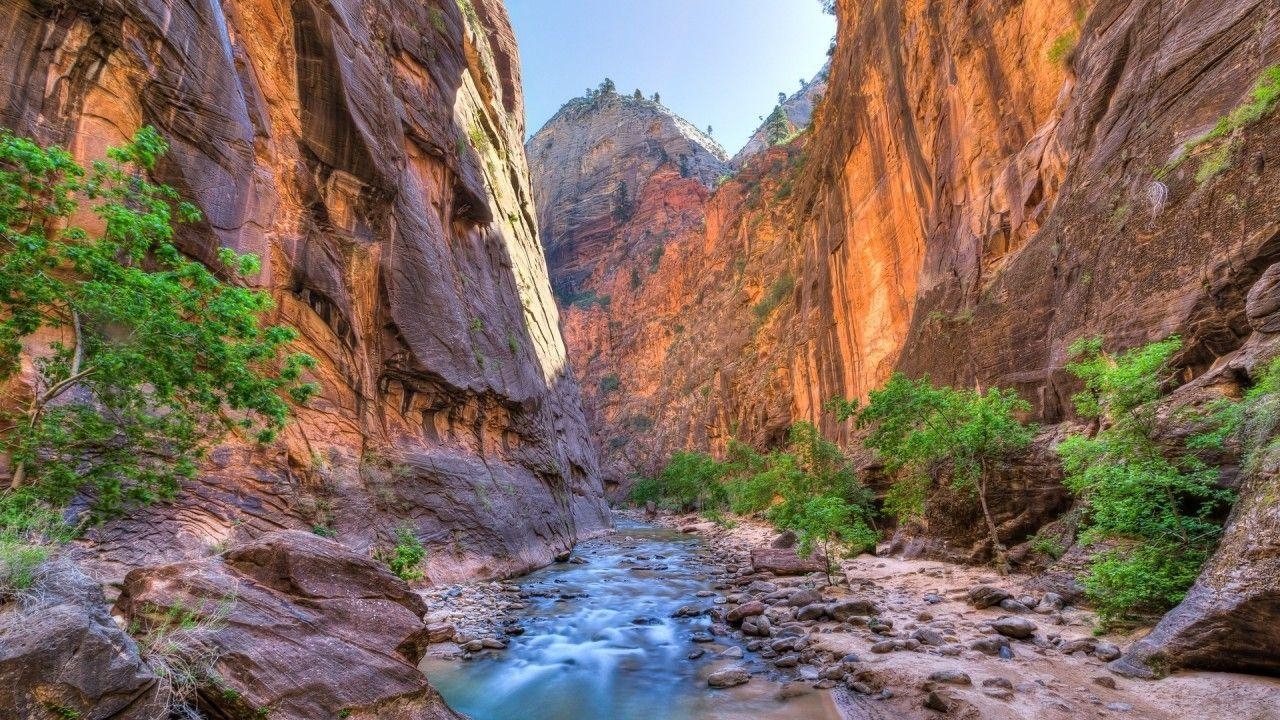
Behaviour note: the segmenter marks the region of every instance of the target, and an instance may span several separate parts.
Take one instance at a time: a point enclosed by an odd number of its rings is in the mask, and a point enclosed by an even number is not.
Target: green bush
[[[779,529],[793,529],[809,539],[803,552],[810,553],[815,542],[832,558],[839,546],[858,551],[874,545],[878,536],[872,525],[873,495],[859,484],[847,458],[837,445],[823,438],[815,426],[801,421],[792,426],[786,447],[763,455],[740,441],[732,440],[723,462],[699,452],[676,452],[658,477],[638,480],[632,488],[630,500],[640,505],[651,501],[676,510],[698,510],[715,517],[727,510],[737,514],[763,513]]]
[[[783,527],[796,530],[800,538],[799,551],[801,555],[810,555],[816,548],[822,552],[829,585],[832,581],[836,550],[843,545],[854,553],[874,548],[878,538],[877,533],[869,526],[870,517],[867,506],[854,504],[840,496],[821,496],[806,499]]]
[[[1047,52],[1047,59],[1052,63],[1058,65],[1064,65],[1077,45],[1078,39],[1078,33],[1074,28],[1063,33],[1055,38]]]
[[[885,506],[902,521],[923,517],[935,482],[947,476],[953,488],[973,491],[979,499],[998,570],[1007,573],[1008,563],[1003,543],[988,504],[995,467],[1008,457],[1027,448],[1036,430],[1017,419],[1017,414],[1029,410],[1029,405],[1013,391],[993,387],[984,392],[934,386],[928,377],[914,381],[897,372],[884,387],[870,393],[870,403],[857,414],[859,426],[870,428],[865,444],[883,460],[887,471],[897,477]],[[850,408],[837,404],[837,412],[852,412]]]
[[[621,385],[619,377],[616,375],[611,374],[602,378],[599,383],[599,389],[601,394],[606,394],[618,391]]]
[[[407,582],[419,581],[425,576],[422,565],[427,553],[425,548],[411,527],[401,526],[395,530],[396,545],[388,552],[380,550],[375,554],[375,558],[386,564],[392,572]]]
[[[45,545],[28,543],[13,539],[0,539],[0,603],[32,588],[35,582],[39,568],[47,561],[51,549]]]
[[[1156,402],[1173,373],[1169,363],[1174,353],[1181,348],[1181,339],[1174,337],[1116,355],[1103,352],[1101,339],[1084,339],[1071,345],[1069,370],[1084,382],[1086,389],[1072,398],[1079,414],[1100,420],[1101,429],[1092,437],[1077,434],[1064,440],[1058,448],[1066,474],[1066,485],[1087,505],[1086,528],[1080,539],[1085,544],[1105,543],[1114,546],[1092,558],[1084,583],[1104,625],[1146,614],[1162,612],[1180,601],[1214,547],[1222,530],[1219,518],[1232,501],[1232,494],[1217,487],[1218,470],[1207,466],[1183,447],[1165,448],[1155,443]]]

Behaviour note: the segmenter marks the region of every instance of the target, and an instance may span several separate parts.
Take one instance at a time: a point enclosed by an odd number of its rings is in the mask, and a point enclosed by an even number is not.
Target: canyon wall
[[[609,244],[571,258],[583,288],[566,309],[566,335],[596,427],[609,483],[619,492],[635,474],[653,472],[675,448],[721,450],[731,435],[760,446],[779,444],[793,420],[812,420],[831,438],[847,442],[853,429],[821,409],[832,396],[862,398],[896,370],[963,387],[1014,387],[1034,406],[1029,418],[1045,426],[1032,459],[1009,471],[1008,492],[995,499],[997,520],[1011,543],[1024,539],[1068,505],[1051,448],[1073,422],[1068,396],[1078,388],[1064,368],[1071,341],[1101,334],[1110,348],[1126,348],[1178,332],[1187,343],[1175,361],[1185,381],[1207,382],[1218,395],[1238,393],[1275,340],[1267,320],[1276,290],[1264,274],[1280,257],[1280,201],[1273,153],[1280,127],[1276,113],[1205,142],[1198,140],[1241,105],[1264,70],[1280,62],[1280,6],[1269,0],[1161,3],[1152,0],[933,2],[910,0],[841,1],[828,86],[807,133],[746,160],[741,170],[711,193],[669,165],[658,169]],[[1255,649],[1275,611],[1265,599],[1278,574],[1266,569],[1280,556],[1270,540],[1246,553],[1247,528],[1275,527],[1276,513],[1263,503],[1276,486],[1273,474],[1239,479],[1232,470],[1223,481],[1244,487],[1224,544],[1191,596],[1200,606],[1168,628],[1161,649],[1143,651],[1163,663],[1272,670]],[[555,202],[541,206],[545,244],[572,230],[574,218]],[[533,156],[535,194],[553,198],[552,177]],[[651,235],[664,237],[663,251],[647,257],[627,249]],[[1186,649],[1216,631],[1210,662]],[[1222,620],[1231,604],[1249,608],[1232,623]],[[608,150],[623,165],[635,148]],[[962,546],[977,523],[950,540]]]
[[[234,442],[215,449],[202,473],[173,502],[138,511],[91,533],[77,551],[106,580],[118,580],[129,567],[198,558],[274,530],[324,528],[360,554],[391,546],[395,528],[406,523],[428,546],[427,579],[438,582],[519,572],[548,562],[578,539],[608,527],[598,471],[548,283],[522,144],[524,129],[518,54],[505,9],[498,0],[233,0],[219,4],[111,1],[96,3],[1,1],[5,41],[0,49],[0,125],[47,143],[67,144],[80,160],[94,159],[144,125],[154,125],[173,145],[155,175],[201,207],[205,220],[182,230],[181,246],[195,258],[210,259],[221,246],[258,254],[264,262],[254,284],[269,291],[278,304],[270,320],[296,328],[302,336],[294,348],[317,357],[320,395],[299,412],[280,443],[264,448]]]

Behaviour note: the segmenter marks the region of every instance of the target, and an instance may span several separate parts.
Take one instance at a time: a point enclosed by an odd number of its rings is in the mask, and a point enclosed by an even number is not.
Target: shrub
[[[777,279],[760,300],[753,306],[752,311],[758,321],[762,322],[767,319],[781,302],[793,293],[795,286],[795,281],[793,275],[787,274]]]
[[[190,708],[201,688],[221,686],[222,682],[215,669],[221,653],[212,638],[223,627],[237,599],[232,595],[196,608],[189,608],[180,599],[167,608],[149,604],[143,607],[128,629],[137,642],[142,659],[157,677],[158,701],[167,712],[166,717],[195,717]]]
[[[107,149],[107,158],[83,169],[67,152],[0,132],[0,235],[7,249],[0,257],[0,381],[8,380],[20,367],[24,346],[37,346],[35,398],[0,435],[0,448],[12,458],[12,481],[0,497],[0,532],[27,532],[80,495],[92,499],[74,527],[45,528],[65,539],[87,524],[122,512],[128,505],[174,496],[182,478],[191,477],[204,450],[234,428],[261,442],[270,442],[286,423],[291,401],[304,402],[316,389],[300,377],[316,361],[303,354],[284,354],[296,331],[260,322],[274,306],[269,294],[221,280],[258,273],[258,258],[224,249],[217,253],[218,272],[183,256],[175,243],[175,224],[197,221],[200,213],[168,186],[150,184],[145,178],[168,148],[155,129],[143,128],[126,145]],[[92,233],[73,224],[83,206],[97,216],[102,229]]]
[[[1217,518],[1233,501],[1230,493],[1215,487],[1218,473],[1181,447],[1163,448],[1154,442],[1156,403],[1171,375],[1170,359],[1181,346],[1181,339],[1173,337],[1116,355],[1103,352],[1100,338],[1079,340],[1071,346],[1069,370],[1083,381],[1086,389],[1072,398],[1079,414],[1099,420],[1101,428],[1093,438],[1075,434],[1062,442],[1058,448],[1066,474],[1066,484],[1087,506],[1087,527],[1080,540],[1086,544],[1105,542],[1116,545],[1092,558],[1084,584],[1105,626],[1139,614],[1161,612],[1180,601],[1217,542],[1222,527]]]
[[[599,389],[601,394],[606,394],[618,391],[621,385],[620,378],[616,375],[610,374],[602,378],[599,383]]]
[[[869,405],[858,413],[859,426],[872,428],[864,444],[884,460],[887,471],[899,477],[886,505],[902,520],[923,516],[935,480],[949,476],[953,488],[973,490],[979,499],[998,571],[1007,572],[1009,562],[988,502],[995,466],[1009,456],[1028,447],[1035,429],[1020,422],[1015,415],[1030,408],[1014,391],[991,387],[986,393],[934,386],[927,376],[915,382],[897,372],[883,388],[871,392]]]
[[[401,526],[396,529],[395,534],[396,543],[390,552],[378,551],[375,558],[386,564],[394,574],[407,582],[411,582],[423,579],[425,575],[422,567],[422,563],[426,556],[426,550],[410,526]]]
[[[1056,65],[1065,65],[1071,54],[1074,50],[1078,41],[1078,33],[1075,29],[1071,29],[1057,36],[1051,44],[1046,54],[1048,61]]]
[[[24,542],[14,539],[0,538],[0,604],[17,597],[33,588],[36,581],[39,568],[47,561],[51,549],[46,545]]]

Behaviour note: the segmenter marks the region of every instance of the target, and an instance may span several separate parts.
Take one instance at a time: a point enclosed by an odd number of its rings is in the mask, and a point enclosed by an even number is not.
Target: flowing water
[[[670,618],[675,609],[687,604],[710,605],[711,598],[695,598],[697,592],[711,589],[711,571],[698,555],[698,540],[677,532],[620,520],[616,534],[580,545],[575,551],[587,564],[558,563],[515,581],[530,594],[519,617],[527,633],[511,639],[510,648],[466,661],[427,658],[422,668],[451,706],[477,720],[772,720],[776,719],[833,720],[839,716],[826,692],[812,691],[784,700],[777,699],[780,684],[766,675],[755,675],[747,685],[725,690],[709,689],[705,677],[717,669],[740,664],[757,671],[765,666],[749,652],[743,660],[714,657],[734,641],[694,644],[689,636],[708,627],[708,618]],[[687,656],[696,646],[707,650],[703,658],[691,661]]]

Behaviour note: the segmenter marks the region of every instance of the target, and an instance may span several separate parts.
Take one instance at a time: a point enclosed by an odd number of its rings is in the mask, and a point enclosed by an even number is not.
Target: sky
[[[647,97],[660,92],[662,103],[700,128],[713,127],[713,135],[731,155],[740,149],[777,102],[778,92],[793,93],[822,67],[836,25],[833,17],[823,13],[818,0],[507,0],[520,49],[528,131],[532,135],[567,101],[610,76],[623,94],[641,89]]]

